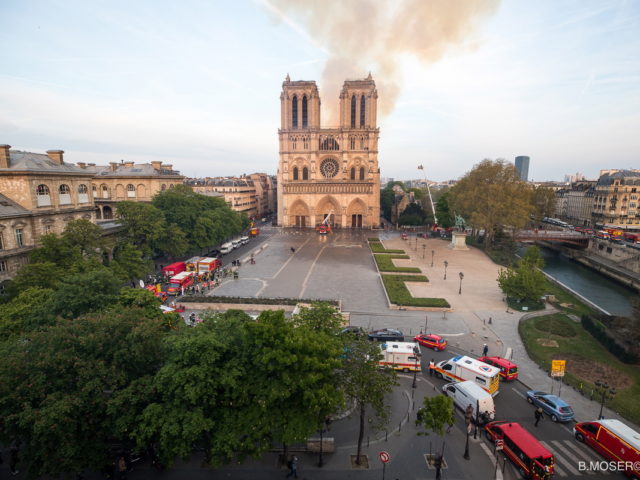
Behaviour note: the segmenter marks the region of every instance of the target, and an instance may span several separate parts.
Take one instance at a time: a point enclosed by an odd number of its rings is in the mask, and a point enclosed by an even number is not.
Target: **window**
[[[89,199],[88,198],[88,190],[86,185],[82,184],[81,183],[78,187],[78,199],[79,203],[88,203]]]
[[[51,225],[47,224],[48,225],[44,225],[44,234],[48,234],[52,233],[52,229]]]
[[[60,205],[66,205],[71,204],[71,191],[68,185],[64,184],[62,184],[59,188],[59,197]]]
[[[127,197],[130,198],[134,198],[136,197],[136,193],[135,186],[132,184],[128,184],[127,187]]]
[[[293,169],[293,180],[298,180],[298,169],[299,168],[295,167]]]
[[[292,101],[292,126],[295,130],[298,126],[298,104],[297,97],[298,96],[294,95]]]
[[[365,106],[366,102],[365,97],[364,95],[361,96],[360,115],[360,126],[361,128],[365,126]]]
[[[355,167],[352,167],[350,171],[350,178],[351,180],[355,180]]]
[[[351,128],[355,128],[356,126],[356,99],[355,95],[352,95],[351,102]]]
[[[486,384],[486,380],[482,377],[476,377],[476,382],[481,385],[485,385]]]
[[[4,272],[7,271],[7,266],[6,261],[2,260],[1,262],[0,260],[0,272]]]
[[[92,192],[94,192],[94,195],[97,191],[97,186],[94,184],[92,184]]]
[[[365,178],[365,168],[363,167],[360,168],[360,173],[359,178],[360,180],[364,180]]]
[[[167,187],[166,188],[166,184],[162,184],[161,187],[161,191],[165,191]]]
[[[16,244],[18,248],[22,247],[24,245],[23,230],[22,228],[16,228],[15,231]]]
[[[36,187],[36,203],[38,207],[51,206],[51,202],[50,191],[47,185],[41,184]]]
[[[302,101],[302,128],[307,128],[308,126],[308,114],[307,103],[307,99],[306,95],[304,95]]]
[[[108,188],[107,186],[103,184],[101,188],[102,192],[102,198],[107,199],[109,198],[109,193]]]
[[[308,168],[306,167],[304,167],[302,171],[302,179],[304,180],[308,180]]]
[[[351,150],[355,150],[356,146],[356,140],[355,136],[351,136],[349,139],[350,143],[350,148]]]

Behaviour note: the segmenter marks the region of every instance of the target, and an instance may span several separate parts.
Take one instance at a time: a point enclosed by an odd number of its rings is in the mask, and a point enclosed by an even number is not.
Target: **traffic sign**
[[[496,451],[504,450],[503,449],[504,445],[504,441],[501,439],[497,439],[496,441],[495,439],[495,443]]]
[[[551,376],[554,377],[563,377],[565,372],[565,370],[566,360],[552,360]]]
[[[385,451],[381,451],[380,453],[379,451],[379,457],[381,462],[386,464],[387,463],[390,461],[390,457],[391,458],[389,453]]]

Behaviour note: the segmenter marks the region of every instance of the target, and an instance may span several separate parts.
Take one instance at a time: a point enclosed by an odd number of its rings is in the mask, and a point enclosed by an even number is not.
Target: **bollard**
[[[385,430],[385,442],[389,441],[388,440],[388,432],[389,431]]]
[[[504,475],[506,464],[506,459],[507,461],[506,455],[503,459],[503,463],[502,472]]]

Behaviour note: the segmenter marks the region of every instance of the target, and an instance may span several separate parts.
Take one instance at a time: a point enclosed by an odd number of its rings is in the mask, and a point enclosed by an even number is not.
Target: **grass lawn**
[[[373,255],[380,272],[392,272],[415,273],[421,273],[420,269],[416,267],[399,267],[394,265],[392,259],[407,259],[411,258],[407,255],[397,255],[394,254],[390,255]]]
[[[413,282],[428,282],[427,277],[422,275],[411,276],[407,275],[381,275],[384,286],[391,302],[397,305],[408,306],[436,307],[449,308],[450,304],[443,298],[428,298],[414,297],[411,295],[404,282],[408,281]]]
[[[532,318],[519,322],[519,332],[529,356],[545,370],[549,372],[552,359],[567,359],[565,382],[584,392],[589,397],[596,380],[602,379],[616,388],[618,392],[612,400],[606,401],[609,407],[634,423],[640,423],[640,367],[621,363],[599,343],[578,323],[574,322],[562,313]],[[598,397],[596,392],[593,398]]]
[[[401,254],[405,254],[405,250],[395,249],[385,249],[385,248],[381,242],[370,242],[369,245],[373,253],[380,253]]]

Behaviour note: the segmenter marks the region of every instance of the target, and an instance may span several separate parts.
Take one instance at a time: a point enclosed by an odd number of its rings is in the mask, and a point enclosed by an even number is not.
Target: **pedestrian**
[[[492,317],[489,317],[489,321],[488,322],[490,326],[492,323]]]
[[[10,470],[12,475],[16,475],[20,472],[17,470],[17,466],[19,459],[18,453],[19,451],[17,445],[13,444],[10,449],[10,464],[9,462]]]
[[[432,378],[434,370],[435,366],[434,359],[432,358],[429,363],[429,374]]]
[[[484,344],[483,347],[482,355],[485,356],[488,354],[488,345],[486,344]]]
[[[121,455],[118,461],[118,466],[119,478],[122,480],[126,480],[126,476],[127,470],[126,461],[123,455]]]
[[[539,422],[543,417],[543,412],[541,407],[538,407],[535,412],[535,427],[537,427]]]
[[[297,471],[297,464],[298,460],[297,456],[294,455],[288,464],[289,472],[286,476],[286,478],[293,476],[294,478],[298,478]]]

